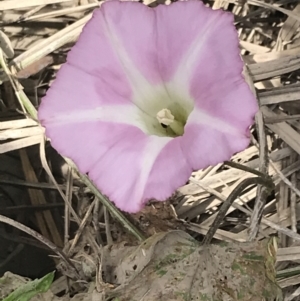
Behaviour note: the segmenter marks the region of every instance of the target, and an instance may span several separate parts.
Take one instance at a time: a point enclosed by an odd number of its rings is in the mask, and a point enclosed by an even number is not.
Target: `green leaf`
[[[4,297],[3,301],[27,301],[31,300],[31,298],[40,293],[46,292],[50,287],[53,281],[55,272],[51,272],[40,279],[38,279],[28,282],[14,291],[5,298]]]

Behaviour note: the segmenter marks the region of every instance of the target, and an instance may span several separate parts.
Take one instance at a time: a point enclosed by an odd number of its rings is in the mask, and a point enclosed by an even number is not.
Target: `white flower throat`
[[[194,102],[185,90],[169,83],[168,87],[168,84],[148,87],[150,89],[144,89],[142,94],[138,93],[133,98],[133,102],[139,109],[139,116],[140,128],[147,134],[162,137],[176,137],[184,135],[184,128],[188,120],[188,118],[194,108]]]

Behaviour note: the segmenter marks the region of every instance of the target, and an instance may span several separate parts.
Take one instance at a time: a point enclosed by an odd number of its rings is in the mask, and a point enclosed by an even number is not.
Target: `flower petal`
[[[101,79],[99,89],[108,89],[102,85],[107,85],[118,93],[126,94],[126,100],[131,101],[141,108],[143,108],[146,102],[151,102],[152,98],[152,91],[153,87],[143,73],[145,69],[155,77],[160,78],[155,60],[155,46],[153,42],[155,37],[155,29],[154,22],[155,18],[154,11],[150,8],[142,4],[134,2],[108,1],[102,4],[101,8],[95,10],[92,18],[85,27],[78,41],[68,56],[68,63],[69,63]],[[145,51],[144,61],[137,65],[135,63],[140,57],[139,52]]]
[[[190,122],[185,128],[185,132],[182,141],[181,146],[186,159],[193,170],[197,170],[207,168],[208,166],[212,166],[230,159],[234,154],[245,149],[249,144],[249,136],[237,134],[237,131],[232,132],[228,132],[229,126],[226,124],[223,132],[216,126],[211,126],[206,124],[194,123]]]
[[[183,137],[177,137],[166,144],[164,148],[161,150],[154,163],[150,174],[148,180],[147,186],[145,187],[144,198],[145,200],[154,199],[158,200],[163,201],[170,197],[179,187],[185,184],[193,171],[192,166],[188,161],[182,147],[183,141],[184,143]]]
[[[76,164],[82,173],[87,173],[94,183],[105,194],[121,209],[128,212],[136,212],[140,210],[149,199],[156,198],[160,200],[164,200],[168,197],[181,185],[186,181],[191,172],[183,156],[178,143],[174,143],[176,139],[152,136],[147,136],[135,127],[99,122],[79,122],[75,124],[54,124],[46,130],[47,136],[58,138],[51,141],[52,145],[59,152],[63,154],[67,154]],[[174,165],[174,157],[177,161]],[[77,151],[70,151],[72,149]]]
[[[227,122],[238,128],[246,129],[252,124],[254,116],[258,109],[258,105],[256,100],[245,80],[242,74],[243,68],[243,63],[240,56],[238,35],[233,24],[233,15],[220,10],[216,11],[208,10],[207,13],[215,16],[214,22],[210,24],[209,28],[204,35],[195,40],[194,45],[186,54],[185,64],[183,64],[179,67],[173,84],[176,85],[181,81],[189,81],[189,91],[191,96],[195,101],[195,107],[202,111]]]
[[[95,10],[91,19],[85,26],[82,33],[76,43],[68,54],[67,59],[67,64],[73,66],[74,70],[81,70],[83,74],[89,74],[90,76],[87,81],[92,79],[98,93],[98,97],[93,101],[103,104],[107,103],[112,104],[129,103],[132,97],[132,88],[125,70],[121,67],[119,55],[114,49],[109,36],[106,31],[107,27],[105,18],[103,15],[103,9],[107,4],[105,3],[101,8]],[[119,1],[111,1],[108,5],[121,5]],[[57,75],[66,78],[66,76],[60,70]],[[99,95],[101,95],[100,100]]]
[[[179,1],[167,6],[161,5],[155,8],[157,24],[157,54],[160,73],[164,82],[173,81],[176,76],[176,85],[182,86],[188,83],[190,79],[189,75],[195,67],[194,63],[201,54],[203,48],[206,48],[206,39],[211,37],[212,28],[222,14],[229,14],[222,11],[214,11],[206,6],[200,1],[189,0],[191,1]],[[207,62],[204,67],[201,65],[201,70],[208,66]]]
[[[194,40],[185,51],[171,83],[175,89],[188,87],[189,96],[194,100],[194,108],[188,119],[185,129],[182,147],[193,169],[199,169],[228,160],[235,153],[247,147],[250,141],[249,134],[249,127],[253,122],[254,116],[258,109],[258,104],[242,75],[243,63],[240,56],[238,35],[233,24],[233,14],[219,10],[214,11],[209,8],[194,4],[195,15],[191,14],[189,21],[201,30],[194,33]]]
[[[57,77],[41,103],[38,114],[39,119],[46,128],[53,126],[81,123],[84,127],[84,122],[99,121],[124,124],[136,126],[143,131],[147,132],[146,124],[150,117],[144,112],[127,100],[124,96],[113,89],[108,85],[104,85],[102,90],[99,91],[98,83],[102,80],[95,77],[67,63],[61,67]],[[105,102],[109,98],[111,102]],[[55,136],[48,136],[53,139]]]
[[[240,100],[240,95],[239,91],[244,89],[238,89],[234,92],[229,92],[224,95],[225,102],[220,101],[217,109],[217,115],[212,107],[210,111],[200,110],[197,105],[190,115],[184,130],[182,146],[183,151],[186,156],[189,163],[194,170],[202,169],[211,166],[215,165],[231,158],[233,154],[243,150],[250,144],[250,135],[249,126],[253,123],[253,119],[257,108],[256,101],[250,90],[243,94],[248,98],[250,106],[245,110],[241,103],[235,107],[230,107],[230,100],[235,99]],[[227,109],[226,100],[229,104]],[[236,112],[233,115],[232,111]],[[241,118],[238,114],[242,116]]]
[[[214,86],[214,90],[208,93],[203,86],[203,92],[202,96],[199,95],[196,101],[195,106],[196,109],[218,119],[220,119],[229,124],[242,131],[246,131],[253,122],[254,117],[258,109],[258,103],[244,79],[243,79],[241,74],[238,79],[230,81],[229,79],[224,79],[222,84],[221,82],[219,86]],[[200,87],[194,89],[200,93]]]

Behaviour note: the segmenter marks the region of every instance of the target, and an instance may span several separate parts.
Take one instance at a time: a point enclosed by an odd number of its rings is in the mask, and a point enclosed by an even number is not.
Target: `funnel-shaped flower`
[[[137,2],[108,1],[95,11],[93,17],[85,27],[77,42],[68,55],[67,63],[63,65],[42,103],[39,110],[39,118],[53,146],[63,155],[72,159],[82,173],[87,173],[99,189],[105,194],[120,208],[129,212],[137,212],[149,199],[164,200],[187,181],[192,171],[230,159],[233,154],[246,148],[249,142],[249,127],[257,110],[256,101],[242,75],[243,64],[239,53],[237,33],[233,24],[233,15],[219,10],[214,11],[198,1],[182,1],[166,6],[151,8]]]

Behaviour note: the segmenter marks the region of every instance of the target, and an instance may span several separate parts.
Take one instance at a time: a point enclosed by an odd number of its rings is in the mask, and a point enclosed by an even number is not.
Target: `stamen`
[[[163,108],[165,109],[163,109],[157,113],[156,117],[159,122],[163,128],[168,129],[170,129],[173,133],[175,137],[183,135],[184,131],[184,125],[180,122],[176,120],[169,109]]]
[[[163,108],[165,109],[163,109],[157,113],[156,117],[160,124],[162,124],[166,126],[169,126],[174,121],[174,117],[169,109]]]

